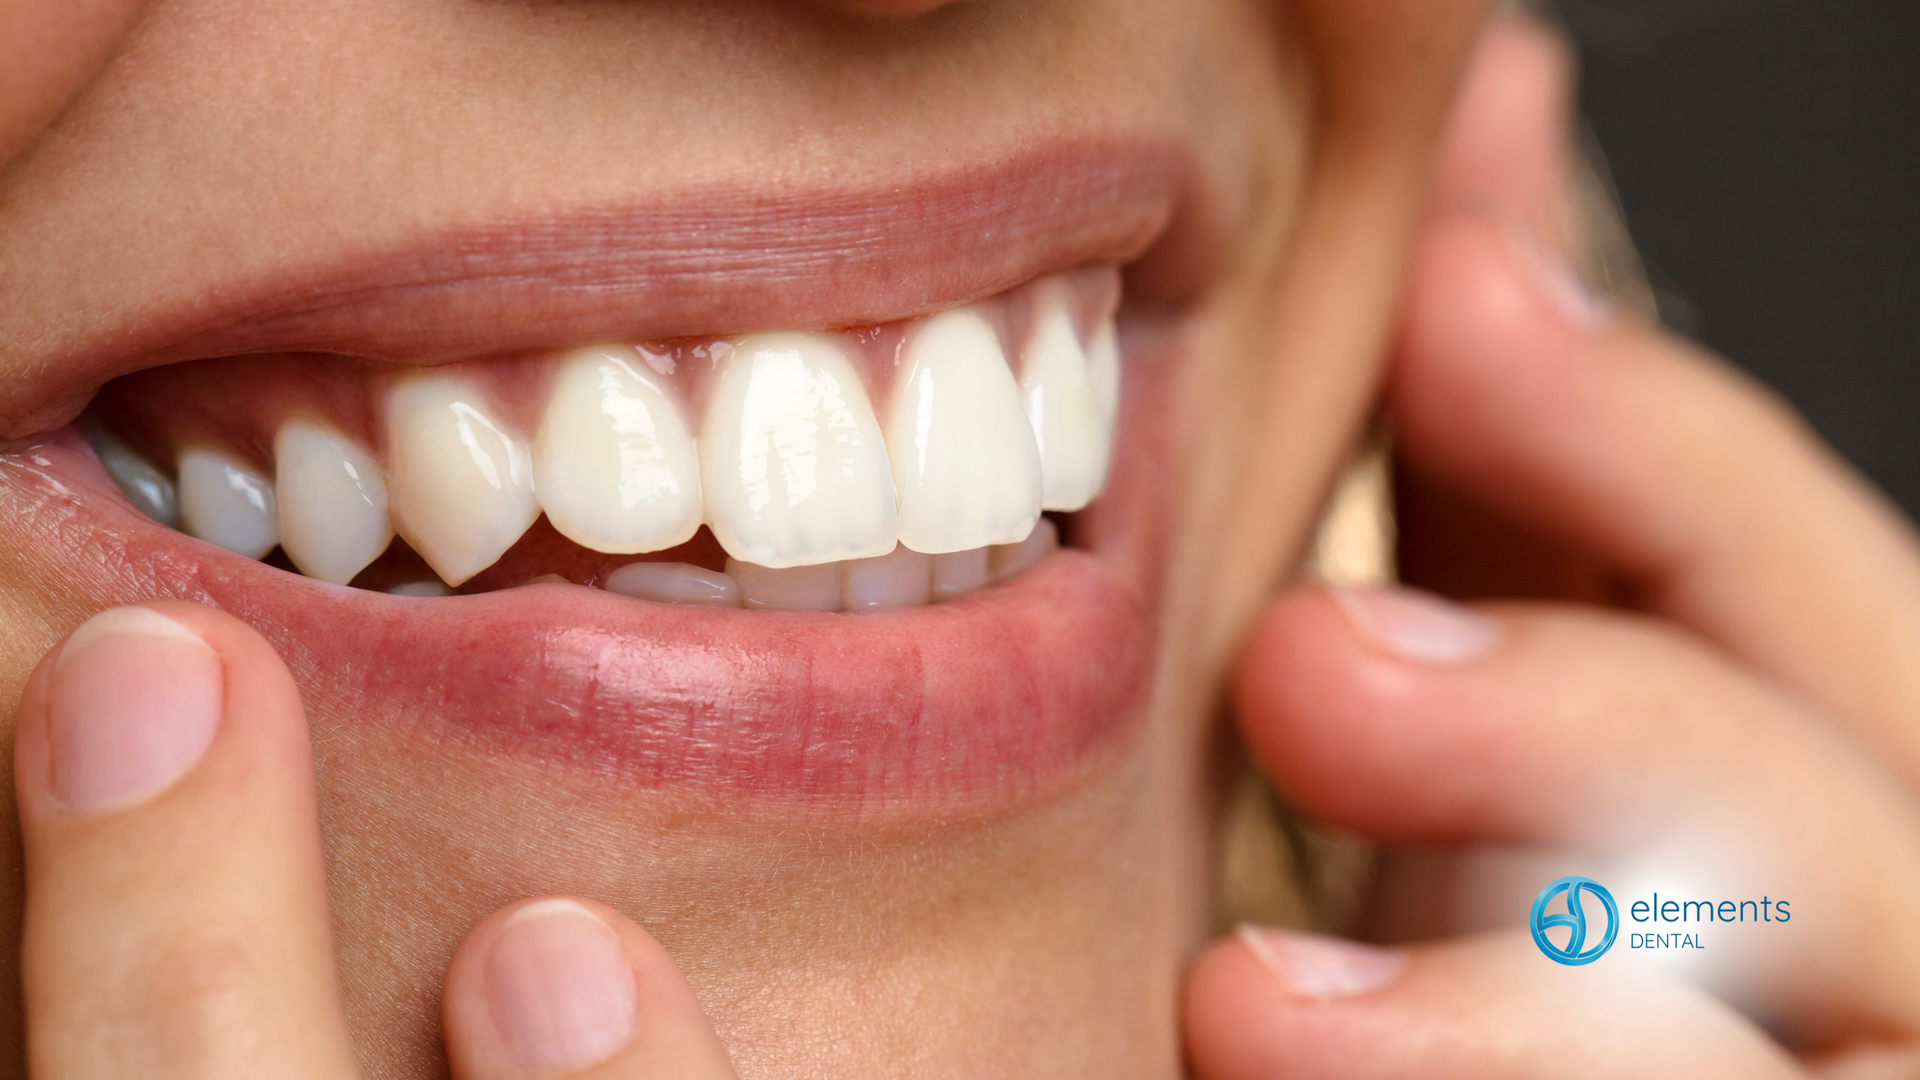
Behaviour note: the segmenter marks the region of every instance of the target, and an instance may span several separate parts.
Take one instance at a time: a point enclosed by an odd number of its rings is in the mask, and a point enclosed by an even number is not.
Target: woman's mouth
[[[1171,463],[1166,415],[1175,338],[1122,309],[1119,268],[1164,242],[1178,184],[1142,185],[1138,177],[1181,175],[1152,150],[1132,169],[1024,170],[989,191],[1119,187],[1119,195],[1052,204],[1057,230],[1014,234],[1021,275],[1004,248],[979,244],[956,257],[963,278],[1013,281],[982,299],[908,306],[902,317],[859,323],[751,323],[736,302],[683,305],[639,324],[682,326],[689,310],[728,313],[711,333],[599,335],[606,312],[586,306],[558,323],[596,338],[446,356],[470,330],[394,317],[409,303],[473,302],[466,289],[343,294],[367,310],[349,319],[323,300],[327,333],[267,311],[146,348],[147,366],[106,382],[74,425],[0,457],[19,546],[41,552],[78,590],[111,604],[159,595],[192,598],[241,614],[282,649],[314,708],[447,752],[575,770],[625,787],[721,799],[734,807],[803,801],[811,812],[999,806],[1055,788],[1125,744],[1146,714]],[[936,284],[953,269],[922,257],[895,293],[982,295],[977,286]],[[141,364],[102,348],[75,371],[127,371]],[[436,326],[436,346],[405,354],[420,325]],[[194,352],[247,337],[246,355]]]

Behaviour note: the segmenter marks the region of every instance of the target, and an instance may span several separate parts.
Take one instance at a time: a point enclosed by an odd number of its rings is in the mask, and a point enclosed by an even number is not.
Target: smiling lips
[[[1129,426],[1119,390],[1118,265],[1143,256],[1172,218],[1185,168],[1152,144],[1120,153],[1082,152],[876,201],[917,216],[948,206],[956,223],[992,218],[945,263],[891,233],[886,249],[918,253],[832,282],[797,276],[797,292],[748,275],[742,297],[702,291],[636,308],[635,323],[672,332],[709,307],[721,332],[556,350],[523,348],[519,339],[607,341],[621,290],[646,293],[651,277],[616,274],[613,290],[542,291],[520,277],[307,295],[303,321],[256,313],[226,329],[164,318],[182,337],[127,358],[111,338],[68,367],[67,384],[14,387],[16,420],[75,401],[90,373],[146,367],[108,382],[94,398],[93,454],[71,429],[18,442],[0,458],[0,513],[18,550],[46,552],[48,572],[98,607],[159,595],[193,598],[241,614],[280,648],[316,711],[451,753],[578,768],[598,782],[724,796],[732,811],[802,797],[815,811],[990,806],[1060,785],[1139,730],[1148,706],[1169,469],[1165,425]],[[1126,363],[1127,402],[1163,401],[1182,340],[1146,324]],[[911,313],[830,332],[745,333],[749,305],[779,317],[865,304]],[[485,328],[510,345],[497,353],[458,344]],[[983,284],[1004,290],[986,300],[941,308],[933,296],[981,296]],[[367,264],[391,275],[414,263],[383,255]],[[189,540],[156,517],[232,550]],[[428,340],[411,363],[400,344]]]

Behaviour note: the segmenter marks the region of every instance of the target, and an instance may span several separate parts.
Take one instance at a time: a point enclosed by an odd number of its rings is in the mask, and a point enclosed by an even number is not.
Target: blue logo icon
[[[1532,907],[1530,925],[1534,942],[1547,957],[1563,965],[1576,966],[1590,964],[1608,951],[1616,939],[1620,920],[1614,899],[1605,887],[1587,877],[1572,876],[1559,879],[1548,886],[1538,895]],[[1582,893],[1598,899],[1605,909],[1606,921],[1604,936],[1594,945],[1588,947],[1589,929],[1587,916],[1582,901]],[[1548,935],[1549,930],[1563,927],[1569,932],[1565,944],[1556,944]],[[1547,914],[1547,908],[1560,896],[1565,896],[1565,913]]]

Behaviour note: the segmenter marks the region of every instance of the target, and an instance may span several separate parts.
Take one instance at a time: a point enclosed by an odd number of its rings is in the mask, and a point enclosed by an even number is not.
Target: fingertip
[[[1196,1074],[1214,1080],[1266,1078],[1318,1057],[1318,1046],[1339,1046],[1348,1030],[1382,1005],[1378,995],[1396,984],[1409,962],[1406,952],[1288,929],[1245,925],[1208,948],[1191,967],[1183,990],[1184,1035]]]
[[[672,959],[643,928],[606,905],[576,897],[548,897],[512,904],[483,919],[459,946],[449,967],[442,999],[447,1048],[454,1075],[465,1080],[563,1075],[674,1076],[700,1080],[733,1076],[726,1053]]]
[[[16,742],[16,782],[22,813],[32,819],[65,812],[88,814],[134,805],[160,794],[205,758],[231,714],[299,716],[298,696],[276,654],[256,633],[231,616],[186,601],[162,600],[104,610],[89,618],[41,658],[23,696]],[[303,723],[278,724],[304,735]]]
[[[1470,693],[1458,678],[1505,642],[1505,624],[1427,594],[1398,588],[1344,594],[1324,586],[1297,591],[1273,605],[1258,622],[1239,668],[1236,701],[1242,736],[1253,758],[1294,806],[1322,821],[1384,840],[1427,838],[1436,829],[1450,828],[1498,737],[1470,715]]]
[[[1561,209],[1571,169],[1569,149],[1575,64],[1571,47],[1559,33],[1533,19],[1500,19],[1490,26],[1476,49],[1445,133],[1435,179],[1434,202],[1444,209],[1492,195],[1518,208],[1532,228],[1547,236],[1557,236],[1562,228]]]

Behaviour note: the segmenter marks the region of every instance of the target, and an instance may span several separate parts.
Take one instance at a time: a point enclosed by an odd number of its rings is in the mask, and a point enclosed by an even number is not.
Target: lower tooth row
[[[306,576],[346,585],[400,534],[447,585],[458,585],[493,564],[544,513],[557,531],[588,549],[635,555],[677,547],[707,525],[737,568],[732,585],[747,606],[856,609],[910,603],[962,594],[991,579],[988,549],[1016,548],[1034,534],[1043,510],[1080,510],[1104,485],[1111,449],[1119,370],[1110,318],[1082,344],[1071,313],[1072,286],[1060,279],[1040,283],[1017,380],[992,327],[972,309],[955,309],[922,321],[903,340],[892,399],[876,412],[847,355],[830,336],[766,333],[735,342],[719,365],[703,423],[695,436],[641,352],[621,345],[577,350],[560,361],[539,428],[529,440],[496,419],[476,385],[455,376],[424,374],[400,381],[386,397],[387,461],[316,418],[286,419],[275,438],[275,477],[217,449],[190,445],[179,454],[177,512],[182,527],[205,540],[258,559],[278,545]],[[101,444],[101,462],[152,517],[171,512],[164,477],[122,446]],[[661,589],[699,592],[708,585],[666,583]],[[634,567],[625,568],[635,582],[661,572]]]
[[[1014,544],[932,556],[899,547],[887,556],[778,570],[729,558],[725,573],[679,563],[639,562],[613,570],[604,583],[605,591],[654,602],[719,607],[803,611],[874,611],[954,600],[989,584],[1015,576],[1059,546],[1053,523],[1042,520],[1026,539]]]

